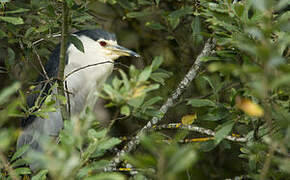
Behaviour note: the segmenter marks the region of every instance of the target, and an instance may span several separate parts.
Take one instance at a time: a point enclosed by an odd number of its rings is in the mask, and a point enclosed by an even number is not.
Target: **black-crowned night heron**
[[[139,57],[138,54],[128,49],[118,45],[116,39],[115,35],[103,30],[97,29],[99,30],[85,30],[74,33],[77,38],[83,42],[84,52],[79,51],[73,44],[68,44],[67,51],[67,60],[65,68],[65,75],[75,70],[85,66],[109,61],[112,62],[121,56],[130,56]],[[96,91],[100,86],[108,77],[111,73],[113,69],[113,63],[105,63],[103,64],[89,67],[78,71],[72,74],[66,79],[67,83],[68,92],[70,92],[70,105],[71,115],[79,115],[85,107],[90,103],[90,98],[89,96],[92,91]],[[58,136],[59,132],[63,127],[63,120],[59,109],[48,113],[48,118],[42,118],[31,114],[29,117],[22,120],[22,124],[23,130],[17,142],[17,148],[19,148],[26,144],[30,144],[30,150],[43,151],[39,141],[42,136],[53,137]],[[49,60],[46,64],[45,68],[48,78],[57,77],[60,52],[60,46],[58,45],[51,55]],[[46,97],[48,92],[56,93],[56,90],[48,91],[52,87],[48,84],[40,83],[37,88],[37,91],[43,89],[42,97]],[[34,106],[36,101],[39,97],[39,93],[28,95],[27,103],[30,108]],[[37,168],[37,164],[33,163],[29,165],[33,169]],[[43,82],[46,78],[41,76],[38,80],[38,82]]]

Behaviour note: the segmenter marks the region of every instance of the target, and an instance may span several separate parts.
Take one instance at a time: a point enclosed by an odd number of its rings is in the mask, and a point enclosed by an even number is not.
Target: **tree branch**
[[[186,125],[179,123],[173,123],[169,124],[161,125],[153,128],[160,129],[182,129],[190,131],[198,132],[204,134],[210,135],[211,136],[215,136],[216,133],[213,131],[209,129],[204,128],[193,125]],[[227,139],[231,141],[237,142],[241,142],[243,143],[247,142],[247,138],[237,136],[233,136],[234,135],[230,136],[226,136],[225,139]]]
[[[65,97],[64,78],[64,72],[66,61],[66,53],[68,37],[68,27],[69,9],[66,1],[63,1],[62,4],[62,21],[63,19],[62,27],[61,46],[60,55],[60,59],[58,69],[58,80],[59,78],[58,85],[58,94],[63,96],[64,97]],[[64,120],[68,119],[68,114],[65,103],[60,102],[61,108],[62,119]]]
[[[199,55],[190,69],[171,96],[159,110],[163,115],[162,117],[153,117],[152,120],[147,123],[137,134],[133,139],[126,144],[122,150],[118,152],[114,158],[110,162],[109,166],[104,168],[104,171],[109,171],[113,168],[117,166],[117,165],[121,160],[122,157],[127,153],[131,151],[139,144],[140,140],[140,138],[147,129],[152,128],[152,126],[156,124],[161,121],[161,120],[168,110],[168,109],[174,105],[174,103],[178,101],[179,97],[180,97],[191,82],[197,75],[199,71],[202,64],[202,57],[207,56],[208,56],[212,53],[213,49],[215,46],[215,40],[214,40],[210,38],[205,44],[205,45],[202,51]]]
[[[67,79],[71,74],[72,76],[72,74],[84,69],[95,66],[108,63],[115,63],[111,61],[105,61],[103,62],[97,63],[84,66],[76,69],[72,71],[65,76],[64,80]]]
[[[48,74],[47,73],[44,67],[39,54],[38,53],[34,45],[32,45],[32,47],[36,55],[42,70],[47,81],[48,80],[49,80]]]
[[[33,42],[32,44],[33,46],[41,42],[42,41],[47,40],[45,39],[52,38],[59,37],[62,35],[60,34],[53,34],[46,37],[47,38],[42,38]]]

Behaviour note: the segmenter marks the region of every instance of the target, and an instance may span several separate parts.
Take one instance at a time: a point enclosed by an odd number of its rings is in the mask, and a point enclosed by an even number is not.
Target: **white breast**
[[[88,67],[79,71],[78,71],[71,75],[67,79],[68,91],[72,93],[70,96],[70,103],[72,115],[78,114],[85,108],[87,104],[93,104],[88,100],[93,100],[91,97],[88,99],[89,94],[91,94],[99,89],[99,88],[106,80],[111,73],[113,69],[113,62],[104,64]],[[65,74],[69,73],[76,69],[78,69],[85,66],[94,64],[108,61],[112,62],[112,60],[102,57],[102,53],[98,49],[95,41],[91,39],[81,35],[80,39],[83,43],[85,53],[78,50],[74,45],[70,45],[68,49],[69,58],[68,63],[65,68]]]

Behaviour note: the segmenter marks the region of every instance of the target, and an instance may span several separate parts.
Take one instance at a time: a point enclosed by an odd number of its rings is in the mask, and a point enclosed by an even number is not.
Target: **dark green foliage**
[[[25,103],[26,92],[35,88],[31,83],[38,75],[43,75],[40,62],[44,65],[49,55],[59,41],[58,35],[61,31],[61,1],[30,0],[12,1],[7,0],[0,3],[0,131],[0,179],[7,179],[31,176],[32,180],[47,179],[47,173],[53,179],[223,179],[230,178],[267,179],[288,179],[290,172],[289,150],[290,146],[290,68],[289,57],[290,27],[289,0],[242,0],[234,3],[230,0],[215,1],[211,0],[99,0],[95,1],[75,0],[66,0],[70,9],[69,26],[70,32],[101,27],[116,33],[120,44],[137,51],[143,56],[139,61],[121,59],[117,70],[104,86],[100,96],[106,100],[106,106],[112,114],[110,126],[100,125],[92,109],[87,109],[81,117],[72,117],[70,121],[65,121],[65,127],[59,137],[60,143],[56,144],[54,140],[42,140],[49,151],[43,154],[35,153],[29,154],[26,159],[21,158],[27,147],[15,151],[15,142],[19,132],[17,123],[20,117],[29,115],[46,116],[47,112],[54,111],[55,98],[51,96],[37,100],[44,103],[38,111],[40,103],[36,103],[33,108],[27,109]],[[126,141],[135,135],[151,118],[164,116],[159,109],[175,89],[201,51],[205,40],[211,37],[218,41],[213,56],[203,57],[201,70],[192,84],[164,117],[161,124],[180,123],[183,116],[195,114],[197,118],[191,121],[194,125],[213,130],[216,134],[212,137],[199,132],[182,131],[177,127],[167,130],[153,128],[141,138],[141,142],[137,149],[123,157],[124,162],[112,172],[104,172],[104,169]],[[43,169],[33,174],[25,165],[32,160],[39,161]],[[230,136],[247,138],[247,143],[227,141],[225,137]],[[82,44],[73,35],[69,39],[80,51],[84,50]],[[134,171],[140,172],[134,176]]]

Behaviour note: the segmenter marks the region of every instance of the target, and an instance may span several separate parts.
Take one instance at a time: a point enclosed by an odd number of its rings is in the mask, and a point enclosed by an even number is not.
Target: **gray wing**
[[[63,128],[63,122],[61,114],[59,109],[55,112],[49,112],[46,119],[44,118],[38,117],[34,115],[30,115],[26,118],[22,119],[21,126],[22,124],[22,131],[17,141],[17,149],[27,144],[31,145],[28,151],[37,151],[42,152],[44,151],[41,140],[44,137],[58,136],[59,131]],[[45,99],[46,96],[51,93],[57,93],[55,89],[51,90],[51,84],[42,83],[46,79],[41,76],[37,80],[37,82],[40,82],[38,86],[34,89],[36,93],[30,94],[27,98],[27,106],[30,108],[34,106],[36,101],[38,98]],[[47,73],[50,78],[57,76],[57,69],[59,62],[59,56],[60,46],[58,45],[51,55],[49,60],[46,64],[45,68]],[[34,171],[39,167],[39,163],[37,162],[30,163],[30,168]],[[43,93],[39,93],[42,89]],[[41,106],[43,102],[40,102],[40,106]]]
[[[63,128],[63,122],[60,110],[58,109],[54,112],[49,112],[47,115],[48,118],[35,117],[32,122],[25,127],[23,129],[17,141],[17,149],[29,143],[30,147],[28,150],[28,153],[32,151],[44,152],[46,150],[42,147],[46,141],[42,141],[44,140],[53,137],[54,140],[58,135],[59,131]],[[29,164],[31,169],[34,171],[37,170],[39,166],[39,162],[34,161]]]

